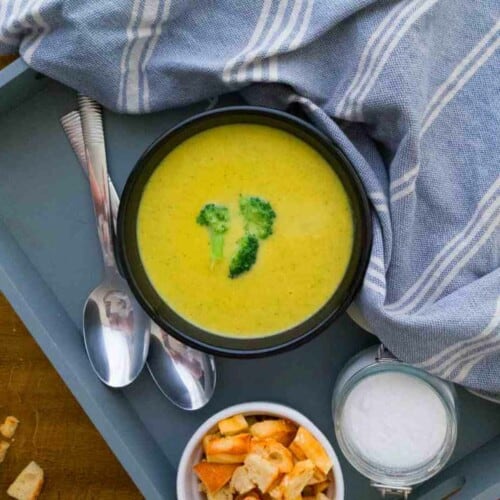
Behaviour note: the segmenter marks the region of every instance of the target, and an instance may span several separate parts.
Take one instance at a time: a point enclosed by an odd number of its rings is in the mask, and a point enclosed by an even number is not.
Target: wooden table
[[[8,498],[5,491],[17,475],[31,460],[35,460],[45,471],[46,482],[40,500],[116,500],[142,499],[137,489],[40,349],[4,297],[0,293],[0,421],[8,415],[15,415],[21,422],[4,463],[0,464],[0,499]]]

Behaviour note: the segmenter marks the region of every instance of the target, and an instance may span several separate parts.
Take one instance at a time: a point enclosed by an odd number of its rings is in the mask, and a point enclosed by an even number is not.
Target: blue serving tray
[[[77,107],[75,91],[38,75],[19,60],[0,72],[0,287],[75,396],[147,499],[174,499],[176,468],[184,446],[196,427],[213,413],[229,405],[252,400],[276,401],[296,408],[314,421],[332,441],[340,457],[346,484],[346,498],[355,500],[379,498],[366,479],[359,475],[342,457],[335,442],[330,407],[332,389],[336,375],[349,357],[377,340],[344,316],[317,339],[292,352],[261,360],[218,359],[218,385],[213,400],[202,410],[189,414],[176,408],[163,397],[145,371],[132,386],[123,390],[112,390],[101,384],[90,368],[83,345],[81,331],[82,308],[89,291],[100,281],[102,266],[88,186],[59,124],[59,117]],[[460,390],[461,416],[458,445],[450,467],[420,489],[422,498],[439,498],[434,492],[454,484],[465,477],[465,487],[455,498],[471,499],[482,490],[500,493],[500,407]],[[143,150],[162,132],[189,116],[206,108],[208,102],[145,116],[126,116],[105,112],[105,123],[110,173],[120,193],[131,169]],[[497,473],[487,474],[492,463]],[[474,477],[467,476],[466,470],[475,470]],[[237,98],[229,96],[227,103]]]

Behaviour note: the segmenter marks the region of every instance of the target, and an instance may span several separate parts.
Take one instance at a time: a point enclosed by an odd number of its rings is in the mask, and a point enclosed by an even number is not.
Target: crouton
[[[254,437],[263,438],[273,438],[273,435],[278,434],[284,432],[289,433],[296,432],[297,428],[292,422],[282,419],[277,419],[273,420],[265,420],[257,422],[250,427],[250,432]]]
[[[244,495],[254,489],[256,485],[250,478],[248,473],[248,469],[244,466],[239,466],[234,472],[232,476],[230,484],[231,488],[240,494]]]
[[[259,490],[263,493],[267,492],[278,478],[279,476],[279,470],[277,466],[269,462],[257,454],[251,453],[246,458],[244,463],[247,470],[249,479],[256,484]]]
[[[282,500],[283,498],[283,491],[282,491],[280,483],[277,484],[270,489],[268,493],[269,497],[273,500]]]
[[[284,500],[295,500],[300,497],[303,490],[307,485],[314,473],[314,463],[310,460],[304,460],[295,464],[292,471],[284,476],[280,486],[282,491]]]
[[[236,455],[225,453],[219,453],[221,454],[206,455],[206,460],[211,463],[228,464],[243,464],[244,461],[247,455],[246,454]]]
[[[313,485],[314,492],[317,494],[320,493],[325,492],[329,488],[332,483],[332,481],[326,480],[325,481]]]
[[[281,473],[287,473],[291,471],[294,465],[291,452],[281,444],[272,439],[259,439],[253,438],[250,447],[250,453],[254,453],[259,455],[263,458],[276,465]]]
[[[44,479],[44,472],[33,460],[21,472],[7,490],[7,494],[17,500],[35,500],[39,495],[43,485]]]
[[[244,495],[238,495],[235,500],[260,500],[264,497],[260,494],[258,490],[255,489],[251,491]]]
[[[216,463],[200,462],[193,467],[193,469],[200,480],[206,487],[207,491],[213,493],[218,491],[230,481],[233,473],[238,466],[231,464],[224,464]]]
[[[324,482],[327,480],[327,475],[325,474],[316,467],[315,466],[314,474],[308,484],[312,485]]]
[[[7,452],[8,448],[10,447],[10,443],[9,443],[5,441],[0,441],[0,463],[2,463],[5,459]]]
[[[248,430],[249,425],[243,415],[239,414],[229,418],[222,420],[218,423],[218,427],[221,434],[225,436],[230,436],[241,433]]]
[[[305,460],[307,458],[300,447],[294,442],[296,441],[292,441],[288,447],[288,448],[296,459],[299,461]]]
[[[324,493],[315,491],[313,486],[308,486],[303,490],[302,495],[302,500],[330,500],[330,498]]]
[[[215,493],[213,493],[207,492],[207,500],[233,500],[233,493],[229,486],[226,486],[221,489]]]
[[[205,454],[207,454],[207,448],[209,445],[209,444],[211,441],[221,437],[219,434],[207,434],[203,437],[202,441],[202,443],[203,449]]]
[[[251,438],[250,434],[238,434],[240,435],[233,436],[219,437],[211,440],[206,443],[205,451],[207,455],[227,454],[232,455],[243,455],[248,453],[250,448]]]
[[[3,424],[0,425],[0,434],[1,434],[6,438],[11,439],[14,435],[18,426],[19,422],[19,421],[16,417],[12,416],[8,416],[5,420]]]
[[[277,419],[275,420],[265,420],[254,424],[250,426],[250,432],[254,437],[262,439],[267,438],[271,438],[277,441],[287,447],[292,442],[296,432],[297,432],[297,427],[292,422],[282,419]]]
[[[332,463],[328,455],[321,444],[318,441],[308,430],[301,426],[298,430],[294,440],[292,443],[293,449],[299,448],[306,457],[313,462],[316,467],[326,476],[332,467]]]

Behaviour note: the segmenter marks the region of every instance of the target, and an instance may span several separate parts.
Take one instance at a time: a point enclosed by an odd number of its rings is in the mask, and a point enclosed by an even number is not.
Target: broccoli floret
[[[229,228],[230,217],[228,208],[226,206],[209,203],[202,208],[196,220],[198,224],[207,227],[210,236],[212,261],[219,260],[223,257],[224,235],[228,230]]]
[[[246,196],[240,195],[239,204],[240,210],[245,220],[245,228],[246,232],[254,235],[261,239],[265,239],[271,235],[273,231],[273,226],[276,215],[270,203],[261,198],[253,196]]]
[[[229,275],[230,278],[235,278],[245,272],[249,271],[256,261],[259,246],[259,242],[256,236],[252,234],[247,234],[237,242],[237,250],[230,262]]]

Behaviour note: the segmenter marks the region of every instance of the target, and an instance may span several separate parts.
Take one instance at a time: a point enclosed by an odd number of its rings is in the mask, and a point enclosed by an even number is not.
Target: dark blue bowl
[[[368,262],[372,239],[370,211],[365,191],[357,174],[349,161],[340,149],[328,138],[308,123],[290,114],[267,108],[243,106],[219,109],[199,114],[181,123],[158,138],[142,155],[128,179],[121,200],[118,221],[118,255],[123,272],[136,298],[153,320],[168,333],[190,346],[213,354],[234,357],[254,357],[272,354],[296,347],[311,339],[344,312],[359,290]],[[348,195],[354,222],[354,238],[352,255],[342,282],[324,306],[303,322],[285,331],[265,337],[247,338],[234,338],[217,335],[192,324],[172,310],[156,291],[149,279],[140,257],[137,234],[137,215],[144,188],[152,174],[166,155],[186,139],[209,128],[235,123],[260,124],[280,129],[296,136],[311,146],[323,156],[340,179]]]

